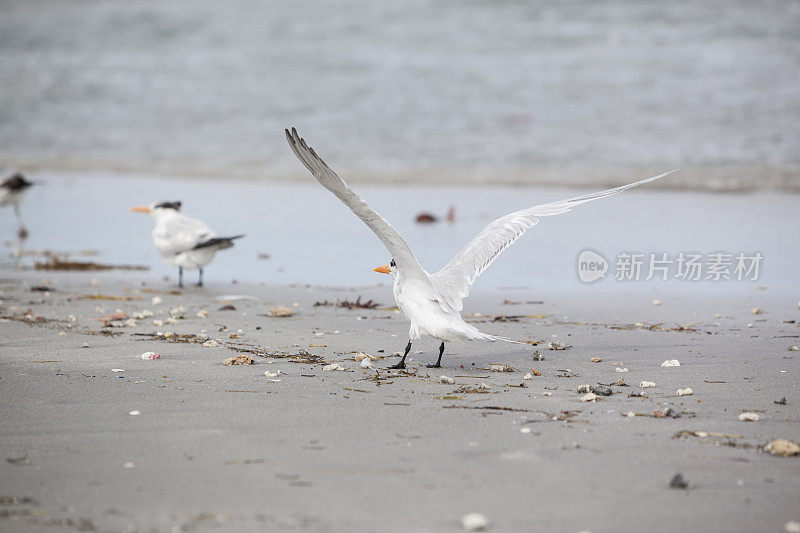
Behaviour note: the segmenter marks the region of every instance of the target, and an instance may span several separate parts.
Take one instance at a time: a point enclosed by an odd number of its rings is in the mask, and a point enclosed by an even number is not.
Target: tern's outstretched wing
[[[407,244],[396,230],[374,210],[333,171],[298,135],[296,129],[292,128],[291,132],[286,129],[286,136],[289,144],[295,154],[316,179],[321,184],[335,195],[357,215],[378,237],[388,250],[395,261],[399,270],[406,276],[422,275],[427,279],[427,275],[422,268]]]
[[[166,257],[175,255],[190,250],[195,249],[197,245],[215,237],[216,233],[204,223],[181,214],[171,217],[162,224],[157,225],[153,233],[154,245],[161,255]]]
[[[540,205],[511,213],[492,222],[488,225],[441,270],[430,276],[434,286],[450,307],[457,311],[462,309],[462,299],[468,295],[470,286],[475,280],[497,257],[505,249],[512,244],[529,229],[538,223],[540,217],[561,214],[580,204],[607,197],[631,188],[660,178],[677,170],[673,170],[663,174],[626,185],[591,194]]]

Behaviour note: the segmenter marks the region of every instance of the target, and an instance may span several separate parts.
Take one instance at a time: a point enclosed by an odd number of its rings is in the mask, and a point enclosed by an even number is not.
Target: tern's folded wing
[[[170,218],[157,226],[153,233],[153,237],[155,246],[162,256],[172,256],[193,249],[199,244],[217,236],[204,222],[179,214]]]
[[[428,278],[407,244],[395,229],[373,209],[328,166],[303,139],[299,137],[296,130],[292,128],[291,132],[286,129],[286,136],[289,144],[295,154],[317,180],[321,184],[335,195],[348,207],[374,232],[387,248],[398,267],[406,277],[417,275]]]
[[[660,175],[618,187],[595,193],[535,206],[508,214],[490,223],[443,268],[430,276],[436,290],[446,301],[450,307],[457,311],[462,309],[462,299],[468,295],[469,287],[482,272],[487,269],[502,251],[512,244],[529,229],[539,222],[540,217],[561,214],[580,204],[607,197],[631,188],[660,178],[676,171],[674,170]]]

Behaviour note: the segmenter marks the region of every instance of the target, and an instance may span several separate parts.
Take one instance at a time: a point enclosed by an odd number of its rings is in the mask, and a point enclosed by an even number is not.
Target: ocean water
[[[220,251],[206,271],[206,282],[213,288],[230,292],[233,280],[279,285],[300,284],[333,287],[364,287],[381,283],[388,287],[391,278],[371,270],[390,261],[389,254],[374,234],[330,193],[309,177],[303,183],[205,180],[143,176],[86,175],[82,173],[45,173],[37,186],[31,189],[22,209],[30,234],[24,249],[71,252],[73,259],[150,266],[150,271],[111,273],[125,278],[157,282],[166,275],[174,285],[177,271],[165,265],[152,245],[153,222],[149,216],[128,211],[130,207],[158,200],[183,200],[183,212],[206,222],[221,235],[246,234],[232,249]],[[649,184],[619,195],[579,206],[569,213],[544,218],[501,255],[473,286],[476,291],[507,290],[512,300],[521,292],[578,292],[589,298],[612,298],[621,291],[641,293],[651,298],[688,291],[712,294],[752,294],[761,285],[772,291],[798,292],[800,253],[794,233],[800,222],[796,196],[772,191],[733,193],[654,190]],[[401,233],[428,272],[438,271],[490,221],[511,211],[588,192],[569,188],[469,185],[430,185],[424,186],[356,184],[355,189]],[[617,257],[620,253],[663,254],[674,260],[680,252],[708,255],[719,251],[763,255],[757,281],[709,280],[687,281],[676,279],[674,264],[667,281],[646,280],[648,272],[644,265],[639,281],[616,280]],[[606,257],[610,266],[605,278],[588,284],[578,279],[578,255],[587,248]],[[15,223],[11,209],[0,209],[0,242],[8,241],[0,256],[0,272],[13,267]],[[452,206],[456,221],[422,225],[414,221],[423,210],[442,218]],[[20,265],[30,267],[38,258],[25,256]],[[68,274],[53,272],[41,276],[55,280]],[[80,257],[81,250],[96,250],[96,257]],[[196,272],[187,272],[186,282],[195,282]],[[87,280],[103,274],[78,273]]]
[[[678,167],[685,170],[659,186],[676,188],[800,190],[800,3],[783,0],[712,0],[701,2],[638,0],[513,1],[498,0],[375,2],[359,0],[336,2],[234,0],[230,1],[3,0],[0,9],[0,163],[35,173],[48,170],[194,176],[223,180],[235,177],[304,182],[308,177],[284,144],[283,128],[294,125],[331,165],[353,181],[604,186]]]

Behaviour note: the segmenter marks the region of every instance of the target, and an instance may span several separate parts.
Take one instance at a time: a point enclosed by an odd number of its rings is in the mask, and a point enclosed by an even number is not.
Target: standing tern
[[[461,319],[462,301],[468,294],[470,285],[496,259],[498,255],[538,222],[541,217],[565,213],[575,206],[612,195],[670,174],[675,170],[653,177],[604,191],[540,205],[510,213],[490,223],[471,241],[440,271],[430,274],[425,271],[399,233],[339,177],[293,129],[285,130],[287,139],[294,153],[318,181],[336,196],[377,235],[391,254],[390,265],[378,266],[374,271],[391,275],[394,279],[393,292],[398,307],[410,322],[409,340],[401,361],[389,368],[403,369],[413,341],[426,334],[441,341],[437,362],[427,367],[440,368],[445,342],[471,340],[492,340],[518,342],[481,332]]]
[[[154,245],[167,265],[179,268],[179,286],[183,288],[183,269],[199,269],[198,287],[203,287],[203,268],[212,261],[217,251],[233,247],[233,241],[245,235],[239,235],[224,237],[220,237],[203,222],[189,217],[180,212],[181,201],[173,202],[154,202],[149,205],[133,207],[132,211],[151,214],[155,221],[155,227],[152,233]]]
[[[0,206],[11,205],[13,207],[19,228],[18,233],[19,239],[26,239],[28,235],[27,230],[22,219],[19,205],[28,189],[34,184],[27,180],[21,173],[15,172],[0,182]]]

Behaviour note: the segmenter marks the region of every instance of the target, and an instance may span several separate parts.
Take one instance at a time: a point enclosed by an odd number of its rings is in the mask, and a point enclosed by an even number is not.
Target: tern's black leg
[[[441,361],[444,350],[444,342],[442,342],[439,349],[439,355],[436,363],[434,364],[427,365],[429,369],[430,368],[440,368],[441,366]]]
[[[18,237],[21,241],[28,237],[28,232],[25,227],[24,222],[22,218],[20,209],[18,203],[13,203],[14,212],[17,219],[19,228],[18,231]]]
[[[400,362],[387,368],[391,369],[406,369],[405,360],[411,348],[412,343],[410,339],[405,349],[404,355],[403,356]]]
[[[179,267],[179,278],[178,283],[179,287],[183,288],[183,268],[181,267]]]
[[[199,275],[198,282],[196,286],[198,287],[202,287],[203,285],[203,270],[201,267],[199,270]]]

